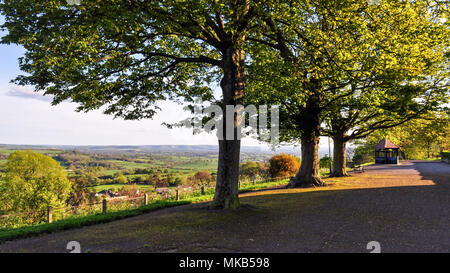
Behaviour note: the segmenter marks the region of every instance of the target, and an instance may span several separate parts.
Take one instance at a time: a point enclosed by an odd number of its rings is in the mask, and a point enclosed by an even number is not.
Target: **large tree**
[[[438,7],[433,8],[430,2],[414,1],[382,1],[377,5],[371,5],[366,1],[305,1],[274,5],[272,16],[265,21],[266,31],[257,36],[251,36],[257,48],[265,47],[273,50],[260,50],[260,54],[251,55],[257,67],[264,65],[266,69],[256,69],[249,74],[250,87],[247,98],[259,103],[280,103],[281,141],[294,142],[301,140],[302,162],[299,172],[289,185],[297,187],[324,185],[320,177],[318,150],[319,138],[322,133],[321,126],[329,111],[336,111],[336,102],[345,98],[357,95],[379,86],[384,86],[388,83],[400,83],[435,70],[436,65],[442,61],[442,53],[448,31],[443,24],[438,21],[441,15]]]
[[[221,105],[234,105],[243,104],[245,83],[245,49],[248,32],[255,28],[254,23],[260,3],[255,0],[188,0],[184,1],[168,0],[157,1],[127,0],[81,1],[81,5],[70,6],[66,0],[53,1],[39,0],[5,0],[0,5],[1,13],[6,17],[3,27],[9,31],[2,39],[2,43],[13,43],[21,45],[26,49],[25,56],[20,59],[20,67],[27,75],[17,77],[15,82],[22,85],[34,85],[36,90],[45,90],[45,94],[54,96],[53,105],[69,99],[79,104],[78,111],[89,111],[103,106],[105,113],[128,119],[150,118],[158,111],[157,101],[170,99],[192,101],[198,97],[206,101],[212,99],[213,93],[209,84],[219,78],[222,92]],[[234,130],[235,139],[230,140],[219,140],[219,158],[216,188],[213,206],[217,208],[234,208],[239,206],[238,189],[240,143],[236,136],[239,118],[239,113],[235,115]]]

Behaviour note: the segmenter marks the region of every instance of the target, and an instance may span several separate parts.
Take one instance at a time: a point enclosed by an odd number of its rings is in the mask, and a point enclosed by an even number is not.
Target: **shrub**
[[[267,174],[266,166],[261,162],[248,161],[248,162],[241,164],[239,169],[240,177],[244,179],[256,180],[259,177],[265,177]]]
[[[330,160],[332,164],[333,161],[332,158],[328,156],[325,156],[321,158],[319,162],[320,168],[329,168],[330,164]]]
[[[127,184],[129,182],[127,177],[126,177],[121,173],[119,172],[114,175],[114,183],[121,184]]]
[[[210,173],[207,171],[199,171],[193,176],[188,178],[186,184],[191,186],[195,186],[208,184],[212,181],[212,177]]]
[[[280,154],[272,157],[269,162],[270,165],[269,170],[271,177],[286,177],[295,175],[298,171],[300,167],[300,162],[297,157],[287,154]]]

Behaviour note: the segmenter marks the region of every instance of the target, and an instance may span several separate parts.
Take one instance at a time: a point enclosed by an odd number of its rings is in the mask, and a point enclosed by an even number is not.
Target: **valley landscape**
[[[0,0],[0,253],[13,253],[150,253],[159,255],[131,256],[147,266],[164,265],[166,271],[202,272],[241,269],[251,272],[280,271],[281,264],[302,270],[309,258],[297,257],[296,253],[450,252],[450,30],[449,1],[349,0],[302,0],[294,1],[216,0],[151,1],[137,0]],[[122,263],[130,268],[136,263],[99,255],[78,255],[101,266],[103,271]],[[313,266],[336,265],[322,259]],[[72,261],[66,265],[87,266]]]

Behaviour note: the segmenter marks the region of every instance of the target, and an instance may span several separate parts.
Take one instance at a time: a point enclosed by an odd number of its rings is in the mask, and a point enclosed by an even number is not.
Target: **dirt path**
[[[114,222],[0,244],[0,252],[65,252],[67,241],[79,241],[83,251],[100,252],[366,252],[367,242],[376,241],[380,243],[382,252],[450,252],[450,197],[450,165],[436,162],[417,162],[402,162],[402,165],[377,165],[368,167],[366,173],[354,174],[351,177],[327,180],[334,185],[329,187],[313,189],[283,189],[243,194],[241,200],[243,207],[237,211],[220,212],[207,210],[204,205],[190,205],[163,210]]]

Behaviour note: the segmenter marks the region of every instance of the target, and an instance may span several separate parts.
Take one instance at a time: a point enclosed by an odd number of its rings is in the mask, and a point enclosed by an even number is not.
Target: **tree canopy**
[[[372,134],[362,139],[353,141],[357,146],[354,154],[357,157],[373,157],[373,147],[382,139],[386,137],[395,144],[400,146],[402,153],[406,159],[424,159],[439,155],[442,151],[447,150],[450,146],[450,141],[448,133],[450,129],[450,119],[448,111],[432,112],[428,113],[420,118],[408,121],[398,126],[386,129],[381,129],[376,131]]]
[[[351,140],[364,138],[378,130],[391,128],[402,124],[411,120],[426,116],[428,112],[441,110],[444,103],[448,101],[448,93],[442,83],[424,84],[411,84],[405,83],[399,85],[395,84],[386,84],[385,90],[379,90],[381,88],[371,89],[364,93],[342,99],[334,104],[334,111],[329,111],[325,119],[325,125],[322,129],[323,134],[333,138],[334,148],[334,162],[332,176],[346,176],[346,143]],[[439,81],[443,81],[442,77]]]
[[[0,180],[0,210],[7,213],[10,212],[37,211],[37,217],[42,217],[49,206],[56,208],[60,208],[65,206],[65,202],[69,195],[72,189],[71,184],[67,177],[65,170],[61,167],[59,163],[50,157],[31,151],[18,151],[13,153],[9,156],[5,165],[5,172],[3,176]]]
[[[327,115],[338,115],[343,113],[346,119],[349,115],[348,109],[351,99],[359,105],[386,106],[394,113],[394,108],[407,106],[406,111],[413,110],[413,103],[398,105],[396,103],[414,99],[421,100],[430,96],[443,99],[447,88],[448,62],[445,50],[448,46],[449,36],[448,24],[442,21],[445,15],[445,5],[438,2],[420,1],[381,1],[379,5],[371,5],[365,1],[302,1],[273,7],[273,16],[266,19],[266,31],[251,39],[257,41],[254,46],[258,48],[264,47],[269,49],[257,51],[253,56],[255,70],[250,69],[247,100],[262,104],[270,102],[280,104],[280,123],[281,140],[289,142],[298,142],[301,138],[302,150],[302,165],[292,186],[321,185],[318,154],[317,152],[319,136],[323,134],[322,125]],[[358,128],[354,128],[353,133],[358,134]],[[267,69],[259,69],[262,64]],[[404,109],[399,109],[399,117]],[[405,82],[412,87],[404,86]]]
[[[0,40],[5,44],[13,43],[23,46],[27,52],[20,60],[20,68],[26,73],[14,79],[17,84],[33,86],[54,97],[53,104],[68,100],[78,103],[78,111],[88,111],[101,108],[107,114],[128,119],[152,118],[159,109],[157,103],[163,100],[191,102],[198,98],[215,102],[223,108],[224,116],[230,114],[227,105],[260,104],[280,104],[281,140],[295,142],[302,141],[302,165],[291,186],[323,185],[319,171],[318,146],[319,138],[324,132],[322,125],[326,119],[345,119],[357,112],[357,126],[351,126],[351,134],[361,136],[370,132],[389,111],[401,116],[404,111],[413,112],[420,101],[430,98],[442,98],[442,87],[448,87],[442,79],[448,78],[448,49],[449,33],[448,22],[443,21],[447,5],[441,1],[407,1],[385,0],[373,6],[368,1],[336,0],[313,1],[203,0],[165,1],[126,0],[82,1],[81,5],[70,5],[66,0],[6,0],[0,3],[0,13],[6,17],[2,28],[9,32]],[[240,141],[237,137],[242,120],[240,111],[233,113],[233,139],[219,140],[219,159],[213,208],[235,208],[239,206],[238,192]],[[372,118],[369,109],[390,109],[379,116]],[[218,82],[222,92],[219,97],[214,95],[213,87]]]
[[[102,108],[105,113],[128,119],[152,118],[159,109],[156,103],[161,100],[192,101],[199,97],[205,101],[214,99],[210,83],[219,81],[222,92],[220,106],[243,104],[245,81],[246,36],[253,27],[262,1],[238,0],[217,1],[213,0],[162,1],[126,0],[84,1],[79,5],[69,5],[66,0],[52,1],[5,0],[0,5],[1,13],[6,17],[3,26],[9,33],[2,38],[2,43],[13,43],[21,45],[26,49],[26,55],[20,59],[20,67],[26,74],[16,78],[14,82],[24,85],[32,85],[38,90],[45,90],[45,94],[54,96],[54,105],[68,99],[79,104],[78,111],[87,111]],[[237,194],[240,141],[234,140],[219,141],[219,163],[214,206],[218,208],[239,206]]]

